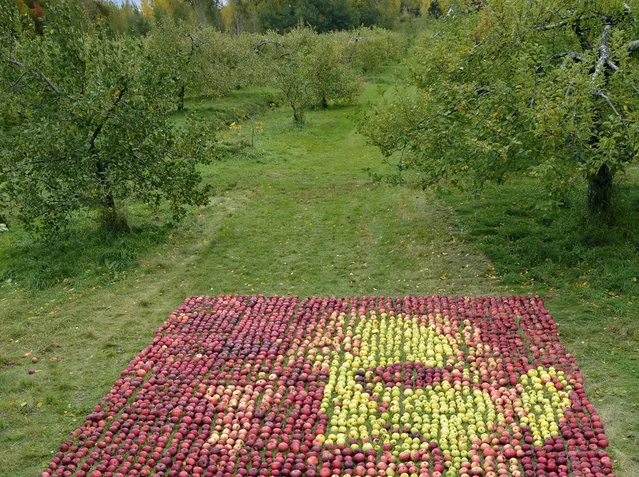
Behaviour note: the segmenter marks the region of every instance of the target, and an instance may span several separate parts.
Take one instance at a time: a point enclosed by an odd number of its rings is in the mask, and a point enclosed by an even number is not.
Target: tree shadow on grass
[[[612,218],[588,215],[583,189],[576,189],[569,196],[569,205],[551,208],[540,207],[545,193],[534,181],[514,180],[501,186],[488,187],[480,198],[465,194],[446,194],[445,200],[456,209],[461,222],[463,239],[477,245],[489,258],[505,281],[511,285],[528,286],[537,283],[552,288],[588,290],[592,294],[611,294],[630,297],[639,295],[639,236],[636,232],[636,225],[639,221],[639,185],[636,180],[621,181],[617,186]]]
[[[157,246],[167,242],[169,233],[172,228],[171,224],[149,223],[133,226],[129,232],[109,233],[99,229],[93,224],[89,223],[76,227],[61,237],[45,241],[38,241],[25,232],[17,230],[12,233],[11,241],[6,241],[6,246],[0,248],[0,281],[5,282],[16,282],[25,289],[42,290],[58,285],[76,287],[120,280],[126,276],[127,271],[135,267],[141,257]]]

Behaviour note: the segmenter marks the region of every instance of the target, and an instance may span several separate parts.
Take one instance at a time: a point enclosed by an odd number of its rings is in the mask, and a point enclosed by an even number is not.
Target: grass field
[[[416,295],[439,294],[472,295],[522,293],[548,295],[547,306],[559,324],[562,343],[575,355],[586,380],[587,390],[606,425],[618,476],[639,476],[639,363],[637,285],[639,275],[638,238],[624,231],[639,218],[628,213],[614,229],[594,234],[572,209],[551,216],[534,207],[536,188],[525,181],[514,182],[505,189],[489,189],[482,199],[452,192],[436,193],[372,183],[364,169],[388,173],[379,153],[354,131],[353,107],[309,112],[305,127],[294,126],[289,110],[259,108],[261,117],[225,131],[222,138],[226,143],[245,142],[254,134],[255,147],[244,148],[207,167],[203,174],[216,191],[208,206],[193,211],[181,228],[172,228],[163,213],[131,208],[128,216],[134,229],[131,235],[105,238],[82,221],[62,245],[37,245],[18,230],[0,236],[0,338],[0,475],[23,476],[36,475],[63,441],[108,390],[123,368],[150,340],[155,330],[188,295],[223,293],[321,295]],[[387,74],[369,82],[360,104],[375,100],[394,80]],[[202,114],[215,114],[209,103],[198,103]],[[228,105],[222,108],[226,123],[236,114]],[[631,210],[639,194],[635,188],[625,208]],[[236,98],[240,102],[259,104],[253,98]]]

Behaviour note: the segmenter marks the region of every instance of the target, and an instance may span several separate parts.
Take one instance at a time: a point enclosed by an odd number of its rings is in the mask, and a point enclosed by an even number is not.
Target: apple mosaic
[[[185,476],[334,476],[339,475],[415,477],[468,476],[613,476],[602,422],[583,390],[583,380],[572,356],[560,345],[555,323],[538,297],[306,297],[223,296],[189,298],[157,332],[154,340],[130,364],[79,429],[62,446],[42,475],[113,476],[136,475]]]

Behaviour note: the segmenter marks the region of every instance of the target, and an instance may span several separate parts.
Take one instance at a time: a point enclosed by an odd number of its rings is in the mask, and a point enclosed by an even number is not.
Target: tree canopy
[[[639,8],[636,3],[617,0],[580,2],[494,0],[482,6],[458,7],[434,24],[435,31],[420,36],[409,61],[415,88],[369,115],[361,128],[388,157],[397,157],[400,168],[417,171],[424,185],[444,180],[481,186],[487,180],[502,181],[517,171],[525,171],[537,176],[559,194],[572,178],[580,177],[588,184],[588,204],[592,211],[609,211],[611,204],[613,177],[637,159],[637,124],[639,105],[638,73],[639,27],[635,17]]]

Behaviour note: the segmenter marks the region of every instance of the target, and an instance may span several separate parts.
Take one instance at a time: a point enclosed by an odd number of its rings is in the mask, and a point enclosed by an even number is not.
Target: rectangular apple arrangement
[[[154,340],[134,359],[84,423],[60,449],[42,475],[111,476],[131,475],[192,476],[331,476],[336,475],[379,476],[613,476],[602,422],[584,392],[582,377],[573,358],[558,341],[555,324],[539,297],[384,297],[311,298],[228,296],[189,298],[157,332]]]

